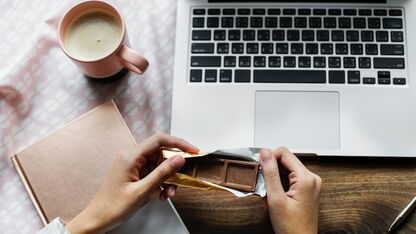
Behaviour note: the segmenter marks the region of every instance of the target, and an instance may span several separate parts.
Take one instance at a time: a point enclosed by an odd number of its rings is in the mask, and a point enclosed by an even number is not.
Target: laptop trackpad
[[[257,91],[255,103],[255,146],[262,147],[272,147],[285,146],[291,149],[301,150],[320,149],[339,149],[340,145],[339,106],[339,92],[308,92],[286,91]]]

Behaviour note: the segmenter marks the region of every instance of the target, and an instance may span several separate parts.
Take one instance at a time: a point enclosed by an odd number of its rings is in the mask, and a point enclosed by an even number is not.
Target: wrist
[[[102,226],[100,223],[98,219],[94,218],[94,216],[90,215],[84,210],[73,219],[66,225],[66,229],[72,234],[83,234],[100,233],[101,228],[102,230]]]

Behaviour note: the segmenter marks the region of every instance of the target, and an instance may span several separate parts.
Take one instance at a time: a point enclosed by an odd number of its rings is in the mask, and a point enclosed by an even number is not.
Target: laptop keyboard
[[[198,83],[300,83],[323,84],[400,85],[405,85],[407,80],[405,32],[404,27],[404,10],[399,8],[389,9],[384,9],[315,8],[193,8],[191,14],[190,63],[189,82]]]

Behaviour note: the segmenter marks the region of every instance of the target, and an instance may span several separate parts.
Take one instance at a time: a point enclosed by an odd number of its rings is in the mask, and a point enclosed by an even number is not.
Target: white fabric
[[[45,227],[37,232],[37,234],[70,234],[70,233],[65,227],[65,225],[62,220],[58,217],[51,222]]]

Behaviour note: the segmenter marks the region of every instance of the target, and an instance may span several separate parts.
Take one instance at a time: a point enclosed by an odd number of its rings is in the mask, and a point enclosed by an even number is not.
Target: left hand
[[[175,156],[166,160],[157,167],[160,153],[160,148],[164,146],[174,148],[178,148],[186,152],[197,153],[198,149],[185,141],[165,134],[157,134],[142,142],[133,152],[126,153],[119,155],[103,184],[92,200],[84,210],[65,226],[71,234],[82,233],[104,233],[120,225],[129,219],[133,214],[150,200],[157,197],[162,201],[171,198],[175,195],[175,187],[170,185],[163,190],[159,186],[184,165],[185,159],[180,156]]]

